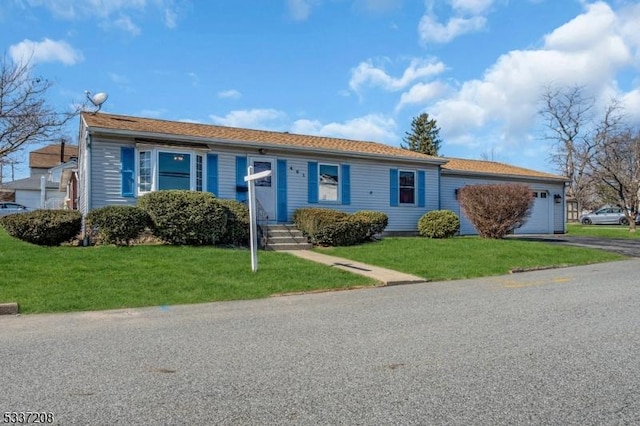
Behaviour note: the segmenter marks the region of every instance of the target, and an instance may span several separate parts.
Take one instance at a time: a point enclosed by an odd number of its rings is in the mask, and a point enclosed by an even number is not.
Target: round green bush
[[[82,216],[79,211],[65,210],[46,210],[42,209],[26,213],[9,215],[1,218],[0,223],[5,229],[9,235],[34,244],[48,246],[54,246],[59,245],[72,239],[78,235],[81,229],[82,223]]]
[[[386,228],[388,224],[388,215],[382,212],[376,211],[358,211],[353,214],[352,217],[355,217],[365,222],[368,226],[366,238],[371,239],[377,234],[381,234]]]
[[[97,237],[99,243],[108,244],[114,244],[118,246],[129,245],[131,241],[137,238],[147,227],[151,226],[151,220],[148,213],[138,207],[132,206],[107,206],[93,210],[87,214],[85,224],[86,228],[93,237]]]
[[[341,211],[324,208],[301,208],[294,211],[293,216],[293,220],[297,228],[301,230],[306,235],[314,239],[314,235],[327,223],[333,223],[348,218],[349,214]]]
[[[250,224],[248,207],[244,203],[231,199],[217,199],[217,201],[225,210],[227,217],[226,230],[217,243],[219,244],[241,246],[248,246],[250,237]]]
[[[167,243],[175,245],[207,245],[215,243],[224,235],[227,217],[224,209],[211,193],[182,190],[168,190],[148,193],[138,199],[138,206],[149,214],[153,224],[153,231],[154,235]]]
[[[369,228],[369,223],[359,218],[352,215],[332,222],[323,223],[312,237],[312,241],[316,244],[326,246],[348,246],[360,244],[367,240],[367,236]]]
[[[460,221],[457,215],[453,212],[449,210],[435,210],[427,213],[420,218],[418,222],[418,228],[420,235],[430,238],[447,238],[452,237],[458,233],[460,228]]]

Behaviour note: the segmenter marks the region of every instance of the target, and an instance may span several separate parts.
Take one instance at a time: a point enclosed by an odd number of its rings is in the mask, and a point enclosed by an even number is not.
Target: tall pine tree
[[[406,132],[406,136],[403,138],[404,144],[401,144],[402,148],[409,150],[423,153],[428,155],[437,156],[441,143],[439,135],[440,128],[437,127],[436,119],[430,119],[428,113],[423,113],[413,119],[411,125],[411,132]]]

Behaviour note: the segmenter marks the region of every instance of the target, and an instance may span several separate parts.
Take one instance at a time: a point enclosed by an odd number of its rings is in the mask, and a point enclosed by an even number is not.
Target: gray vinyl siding
[[[134,144],[126,144],[110,141],[100,140],[94,137],[92,141],[91,156],[91,174],[93,178],[91,184],[91,209],[99,208],[108,205],[135,205],[136,201],[135,197],[123,197],[121,185],[122,181],[121,170],[121,148],[127,146],[134,147]]]
[[[213,151],[213,153],[217,153],[218,157],[218,182],[219,194],[215,194],[218,198],[231,199],[236,199],[236,171],[235,169],[236,165],[235,161],[236,155],[243,155],[243,154],[227,152],[217,152]]]
[[[512,181],[507,179],[449,174],[445,172],[441,175],[438,166],[429,164],[407,163],[390,160],[379,160],[334,156],[322,156],[293,154],[285,149],[277,152],[269,152],[269,158],[287,161],[287,220],[291,221],[294,210],[304,207],[322,207],[336,209],[351,213],[360,210],[372,210],[384,212],[389,216],[388,232],[416,232],[418,219],[428,211],[439,209],[450,209],[461,217],[461,235],[476,234],[474,228],[462,213],[455,197],[455,189],[468,184],[489,183],[503,183]],[[81,140],[79,164],[80,174],[79,191],[80,195],[79,208],[83,212],[107,205],[135,205],[136,197],[122,197],[121,152],[123,146],[136,147],[132,139],[107,139],[93,136],[89,156],[86,151],[86,141]],[[310,161],[319,163],[346,164],[350,165],[350,202],[347,206],[337,202],[308,203],[308,165]],[[415,205],[390,206],[390,169],[425,171],[425,207],[417,207],[418,193]],[[256,150],[228,147],[218,149],[212,145],[210,152],[218,155],[218,198],[236,199],[236,156],[257,156]],[[548,191],[547,202],[554,204],[549,209],[549,222],[552,227],[548,232],[564,232],[564,197],[563,184],[523,179],[524,183],[530,184],[534,190]],[[554,203],[554,194],[562,194],[562,203]],[[279,177],[275,168],[275,183]],[[86,185],[86,178],[91,179],[90,185]],[[91,164],[87,169],[87,158]],[[193,148],[185,146],[185,151]],[[340,182],[340,192],[344,182]],[[138,172],[136,163],[136,182]]]
[[[473,235],[478,233],[461,210],[460,205],[455,196],[455,190],[461,188],[466,185],[512,183],[524,183],[529,185],[534,192],[547,192],[547,198],[538,198],[532,215],[522,228],[516,230],[515,234],[564,232],[564,222],[563,210],[564,202],[564,185],[560,183],[553,183],[531,179],[516,180],[497,177],[491,178],[442,174],[441,179],[441,208],[455,212],[460,218],[461,225],[460,230],[460,235]],[[563,197],[560,203],[556,204],[554,200],[554,194],[559,194]]]
[[[389,224],[386,230],[390,232],[416,232],[418,219],[428,211],[438,209],[438,171],[437,166],[419,167],[396,163],[384,163],[353,159],[346,159],[339,161],[319,158],[305,157],[306,158],[279,156],[278,159],[287,159],[287,189],[288,219],[291,220],[294,211],[299,208],[312,207],[335,209],[351,213],[361,210],[372,210],[384,212],[389,216]],[[349,164],[351,172],[350,184],[351,190],[351,201],[349,205],[343,205],[338,202],[328,202],[308,203],[308,184],[307,169],[309,161]],[[419,207],[417,205],[390,207],[390,188],[389,175],[391,167],[406,170],[425,171],[425,207]]]
[[[389,217],[388,232],[416,232],[418,219],[428,211],[438,209],[438,166],[427,165],[423,166],[398,163],[339,158],[307,157],[274,153],[273,158],[287,161],[287,220],[291,221],[294,210],[304,207],[320,207],[337,209],[350,213],[361,210],[372,210],[385,212]],[[121,168],[120,149],[124,146],[135,147],[133,143],[93,138],[91,154],[91,174],[93,178],[91,185],[91,209],[109,205],[135,205],[136,197],[121,197]],[[343,205],[339,202],[329,202],[308,203],[308,165],[310,161],[350,165],[351,200],[349,205]],[[416,205],[391,207],[389,202],[390,194],[389,172],[391,168],[425,172],[425,207],[417,207],[418,194],[416,194]],[[236,156],[245,156],[248,152],[213,149],[211,152],[218,154],[218,197],[232,199],[236,198]]]

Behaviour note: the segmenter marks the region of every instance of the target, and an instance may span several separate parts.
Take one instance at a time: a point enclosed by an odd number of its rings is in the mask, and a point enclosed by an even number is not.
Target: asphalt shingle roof
[[[44,168],[48,169],[60,164],[60,160],[61,144],[52,144],[39,149],[29,152],[29,168]],[[67,162],[73,157],[78,157],[78,146],[66,144],[64,150],[64,161]]]
[[[446,171],[479,173],[483,174],[504,175],[514,176],[533,177],[548,179],[566,180],[564,177],[552,174],[529,169],[492,161],[462,159],[456,158],[444,158],[449,161],[441,167]]]
[[[218,140],[252,143],[262,143],[272,145],[291,146],[332,151],[380,155],[384,156],[422,159],[429,161],[441,162],[440,158],[427,155],[379,143],[326,137],[304,135],[282,132],[269,131],[172,121],[115,115],[102,113],[97,114],[83,113],[82,117],[89,127],[115,130],[185,136]]]
[[[477,173],[481,174],[532,177],[547,179],[565,180],[560,176],[497,162],[430,156],[381,143],[296,134],[291,133],[248,129],[186,122],[171,121],[102,113],[83,113],[82,118],[89,128],[117,131],[127,131],[132,133],[161,134],[199,138],[242,143],[260,143],[285,147],[289,146],[329,151],[379,155],[389,157],[409,158],[434,163],[447,163],[442,165],[444,171]]]

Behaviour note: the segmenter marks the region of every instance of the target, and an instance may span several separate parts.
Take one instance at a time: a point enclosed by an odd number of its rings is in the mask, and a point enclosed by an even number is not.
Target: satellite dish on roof
[[[85,93],[90,102],[96,107],[96,111],[93,111],[94,114],[98,112],[101,108],[102,104],[108,99],[108,94],[104,92],[99,92],[92,96],[90,91],[85,91]]]

